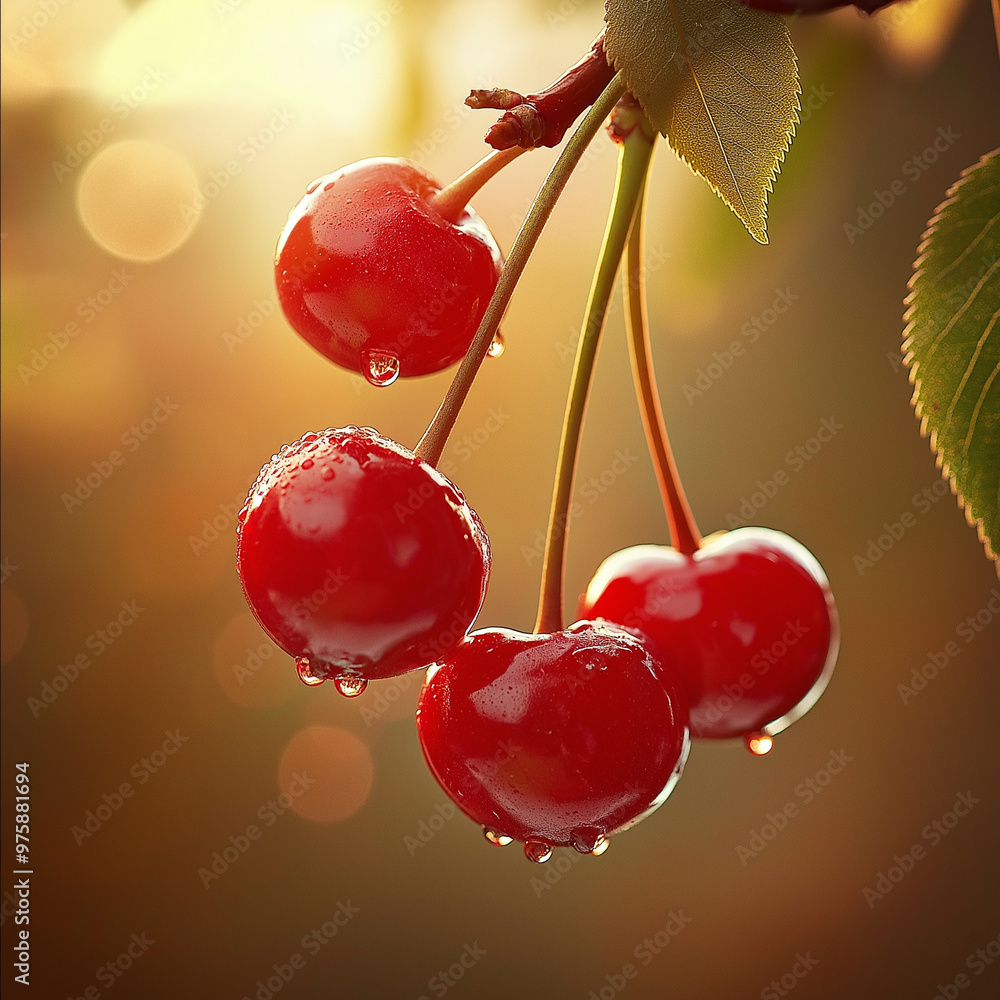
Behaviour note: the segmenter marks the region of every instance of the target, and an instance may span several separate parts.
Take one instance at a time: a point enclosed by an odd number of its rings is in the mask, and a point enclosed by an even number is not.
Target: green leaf
[[[798,121],[800,89],[794,52],[784,18],[723,0],[608,0],[605,50],[654,125],[692,169],[704,177],[759,242],[766,243],[767,198]]]
[[[903,349],[915,389],[912,401],[924,434],[928,433],[939,464],[991,558],[996,560],[1000,542],[1000,274],[1000,148],[984,156],[977,165],[965,170],[927,226],[909,286]]]

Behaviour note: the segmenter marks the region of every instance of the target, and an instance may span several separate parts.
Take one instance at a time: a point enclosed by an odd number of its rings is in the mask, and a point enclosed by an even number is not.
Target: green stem
[[[640,204],[626,251],[624,288],[626,321],[634,382],[648,445],[658,479],[674,548],[689,557],[700,548],[701,537],[681,484],[666,429],[658,394],[653,366],[646,302],[643,233],[645,186],[640,193]]]
[[[558,632],[563,626],[563,585],[566,537],[568,532],[569,511],[582,427],[598,348],[608,306],[621,260],[643,190],[654,142],[642,129],[635,129],[622,141],[614,196],[577,350],[561,440],[543,563],[541,592],[535,632],[542,633]]]
[[[493,151],[458,178],[437,193],[430,201],[443,218],[454,223],[460,219],[471,199],[483,185],[505,166],[527,150],[519,147],[502,151]]]
[[[517,237],[501,273],[499,281],[468,352],[462,362],[442,403],[415,450],[417,455],[431,465],[436,465],[477,373],[485,358],[520,277],[544,227],[564,187],[586,148],[626,89],[621,74],[617,74],[588,112],[564,148],[541,188]]]

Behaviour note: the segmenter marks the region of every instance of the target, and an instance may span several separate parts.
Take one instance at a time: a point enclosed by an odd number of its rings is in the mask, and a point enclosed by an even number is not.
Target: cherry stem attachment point
[[[569,513],[582,429],[599,343],[616,278],[643,191],[653,148],[653,138],[642,130],[636,128],[622,140],[614,196],[577,349],[562,433],[543,561],[541,592],[535,632],[550,633],[563,629],[564,577],[566,542],[569,525]]]
[[[505,150],[492,152],[459,177],[436,193],[431,200],[431,204],[444,219],[452,223],[457,223],[474,195],[497,173],[505,166],[527,150],[519,147],[515,147]]]
[[[620,75],[616,75],[590,109],[564,148],[541,188],[520,230],[503,268],[496,288],[474,338],[438,410],[415,449],[416,455],[429,464],[437,464],[477,373],[485,358],[518,282],[546,223],[561,193],[586,148],[626,89]]]
[[[624,285],[625,313],[634,383],[648,446],[654,465],[668,521],[673,547],[684,555],[691,556],[701,547],[701,537],[683,489],[671,448],[660,404],[653,366],[646,301],[643,227],[645,195],[644,185],[636,218],[627,247]]]

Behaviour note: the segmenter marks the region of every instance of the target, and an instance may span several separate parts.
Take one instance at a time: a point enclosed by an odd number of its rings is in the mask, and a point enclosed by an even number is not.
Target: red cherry
[[[446,660],[428,671],[417,707],[417,727],[426,761],[444,790],[471,819],[483,826],[488,839],[497,845],[520,839],[530,860],[545,861],[554,845],[572,846],[582,853],[602,853],[607,837],[636,823],[663,803],[678,779],[689,748],[686,707],[668,678],[658,676],[663,666],[648,642],[610,624],[581,621],[558,633],[533,635],[495,627],[471,633]]]
[[[377,386],[391,383],[397,375],[412,376],[440,371],[465,355],[496,285],[502,260],[499,248],[481,218],[468,206],[453,220],[443,216],[433,200],[441,185],[416,165],[405,160],[382,158],[359,161],[312,183],[289,218],[276,248],[275,273],[279,300],[290,324],[305,340],[336,364],[361,373]]]
[[[780,532],[760,528],[743,528],[709,538],[691,557],[665,546],[637,546],[614,553],[600,566],[579,604],[581,616],[606,619],[639,630],[651,638],[680,675],[687,690],[693,736],[720,739],[744,736],[753,753],[766,753],[772,745],[770,738],[803,715],[822,694],[835,665],[839,642],[838,617],[828,581],[816,559],[800,544]]]
[[[260,624],[279,646],[299,660],[300,675],[309,684],[332,678],[343,694],[359,694],[369,679],[389,677],[424,666],[444,655],[464,637],[484,600],[491,561],[489,542],[478,517],[454,484],[400,445],[369,428],[350,427],[306,434],[296,443],[284,446],[261,471],[239,516],[237,564],[247,602]]]

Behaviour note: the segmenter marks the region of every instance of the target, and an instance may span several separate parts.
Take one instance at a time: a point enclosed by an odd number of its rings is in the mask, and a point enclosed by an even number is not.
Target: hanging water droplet
[[[345,697],[349,698],[358,697],[366,688],[369,682],[364,678],[356,675],[346,674],[342,674],[334,679],[334,685],[338,692]]]
[[[603,838],[600,844],[596,846],[594,850],[589,853],[594,856],[600,856],[607,851],[610,844],[610,840]]]
[[[603,831],[597,827],[586,827],[571,831],[571,844],[578,853],[585,854],[596,854],[603,853],[604,846],[607,842]]]
[[[748,750],[756,756],[762,756],[768,753],[773,748],[774,742],[771,737],[761,733],[752,733],[745,736],[745,743]]]
[[[538,864],[548,861],[552,854],[552,848],[548,843],[538,840],[528,840],[524,846],[524,853],[528,860]]]
[[[501,847],[509,845],[514,840],[511,837],[500,834],[489,828],[483,827],[484,835],[488,842],[496,846]]]
[[[311,665],[308,657],[303,656],[296,658],[296,667],[298,675],[301,681],[308,686],[316,686],[320,685],[324,682],[324,678],[315,676],[311,671]]]
[[[365,376],[370,383],[379,387],[387,386],[393,383],[399,375],[400,363],[397,357],[387,352],[379,351],[364,351],[362,355],[362,364]]]
[[[501,331],[497,331],[492,340],[487,352],[487,355],[492,358],[498,358],[504,353],[505,347],[505,339]]]

